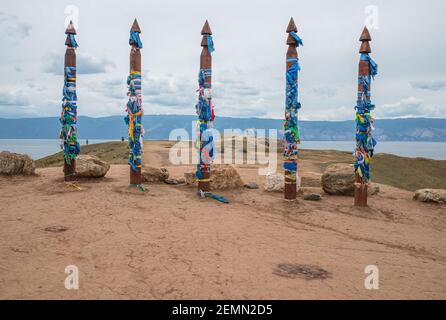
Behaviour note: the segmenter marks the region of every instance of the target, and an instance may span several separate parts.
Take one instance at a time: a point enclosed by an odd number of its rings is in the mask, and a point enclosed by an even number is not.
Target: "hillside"
[[[375,135],[379,141],[446,141],[446,119],[410,118],[412,119],[379,119],[375,121]],[[46,118],[0,119],[0,139],[54,139],[58,137],[60,128],[58,117]],[[354,139],[354,131],[355,125],[353,121],[300,121],[300,129],[302,138],[309,141],[349,141]],[[123,116],[114,116],[99,118],[80,116],[78,120],[79,139],[119,139],[127,136],[127,130],[123,120]],[[146,132],[145,140],[168,140],[173,129],[185,129],[190,137],[195,130],[191,128],[195,123],[196,117],[191,115],[146,115],[143,121]],[[252,128],[263,129],[280,129],[282,125],[282,119],[238,118],[218,117],[213,126],[222,133],[224,129],[237,129],[244,130]]]
[[[408,158],[387,154],[379,154],[374,157],[372,164],[373,181],[379,183],[385,184],[411,191],[423,188],[442,188],[446,189],[446,161],[442,160],[434,160],[422,158]],[[113,164],[126,164],[128,157],[128,147],[127,143],[117,142],[107,142],[105,143],[82,146],[81,150],[82,154],[92,154]],[[321,173],[326,166],[335,163],[353,163],[351,153],[332,150],[301,150],[300,155],[302,161],[308,161],[319,167]],[[38,168],[60,166],[63,164],[62,152],[37,160],[36,163]],[[149,152],[149,146],[157,142],[148,140],[145,144],[145,152]],[[166,149],[176,142],[164,141],[159,143],[163,143]]]

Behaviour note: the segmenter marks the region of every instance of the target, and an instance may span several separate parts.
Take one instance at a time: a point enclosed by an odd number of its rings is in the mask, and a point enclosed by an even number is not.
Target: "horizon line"
[[[407,117],[382,118],[376,117],[373,119],[378,120],[407,120],[411,119],[440,120],[446,120],[446,118],[434,117],[424,117],[426,116],[416,117],[409,116]],[[60,118],[57,116],[37,116],[35,117],[0,117],[0,120],[12,120],[35,119]],[[233,116],[219,116],[219,118],[247,119],[270,120],[285,120],[281,118],[267,118],[255,117]],[[355,121],[354,119],[336,120],[317,120],[299,119],[299,122],[336,122]],[[197,116],[193,114],[146,114],[147,117],[154,116],[171,116],[175,117],[184,116]],[[114,117],[121,117],[121,115],[115,115],[99,116],[97,117],[85,115],[82,115],[77,117],[80,118],[100,119]]]

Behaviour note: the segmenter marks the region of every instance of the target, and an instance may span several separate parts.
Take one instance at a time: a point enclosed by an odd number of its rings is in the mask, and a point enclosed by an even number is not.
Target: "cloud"
[[[150,109],[150,105],[155,105],[160,109],[168,109],[166,108],[174,109],[177,113],[180,109],[182,113],[193,113],[196,100],[196,92],[195,94],[196,85],[191,77],[185,77],[177,76],[175,77],[161,76],[147,72],[143,80],[143,103],[145,102],[149,105],[148,109]]]
[[[79,54],[77,60],[78,74],[90,74],[103,73],[107,72],[107,68],[115,68],[115,63],[105,58],[100,59],[90,55],[86,54]]]
[[[17,16],[8,14],[0,11],[0,34],[1,38],[6,38],[16,40],[26,38],[30,33],[31,27],[29,24],[19,21],[19,18]]]
[[[345,106],[341,106],[339,107],[326,109],[316,115],[314,115],[312,108],[307,107],[303,108],[299,111],[299,119],[304,120],[316,120],[330,121],[349,120],[353,120],[355,116],[355,111],[353,106],[349,107]]]
[[[115,63],[105,58],[100,59],[88,54],[82,53],[77,53],[77,74],[95,74],[108,72],[107,71],[112,68],[115,68]],[[44,67],[44,72],[50,73],[56,75],[63,75],[64,57],[55,53],[48,55],[47,61]]]
[[[29,105],[29,100],[27,96],[21,91],[14,91],[10,92],[4,91],[0,91],[0,107],[3,106],[25,106]]]
[[[127,87],[126,80],[118,77],[114,78],[107,78],[106,80],[98,79],[102,76],[92,77],[93,78],[84,79],[82,85],[88,89],[87,94],[91,94],[92,97],[98,98],[98,96],[107,100],[108,99],[123,101],[126,100]]]
[[[426,105],[423,100],[412,96],[410,97],[406,97],[395,103],[389,104],[385,104],[381,106],[376,106],[375,113],[376,117],[385,118],[393,118],[416,117],[443,117],[446,110],[446,108],[436,106]]]
[[[152,113],[174,113],[193,114],[195,110],[196,98],[196,85],[192,79],[179,76],[171,77],[167,75],[161,75],[155,74],[143,69],[142,84],[142,93],[143,105],[147,114]],[[95,99],[112,103],[118,103],[122,107],[127,101],[127,90],[126,78],[115,77],[102,81],[97,81],[97,79],[89,79],[85,86]]]
[[[323,98],[329,98],[337,95],[338,89],[333,86],[316,86],[318,87],[313,87],[311,90],[312,93],[317,96]]]
[[[260,93],[261,92],[257,89],[246,85],[234,85],[229,88],[235,95],[244,96],[258,96]]]
[[[439,91],[445,89],[446,89],[446,81],[437,80],[433,80],[431,81],[415,81],[410,83],[413,88],[425,90],[434,91]]]

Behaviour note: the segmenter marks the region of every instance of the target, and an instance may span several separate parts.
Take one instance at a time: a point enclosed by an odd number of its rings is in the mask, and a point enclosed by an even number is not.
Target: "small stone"
[[[185,179],[183,178],[176,179],[174,178],[169,178],[163,181],[167,184],[174,185],[184,184],[185,183]]]
[[[257,189],[259,188],[257,184],[258,183],[252,182],[248,183],[243,186],[248,189]]]
[[[53,225],[55,226],[50,226],[45,228],[44,230],[48,232],[58,233],[61,232],[67,231],[68,229],[67,227],[60,225]]]
[[[313,201],[320,201],[322,198],[320,194],[314,193],[310,193],[312,194],[305,194],[304,196],[304,200]]]

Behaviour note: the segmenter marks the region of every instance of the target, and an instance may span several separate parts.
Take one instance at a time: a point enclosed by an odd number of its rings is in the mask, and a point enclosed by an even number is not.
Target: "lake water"
[[[422,157],[440,160],[446,160],[446,142],[379,142],[376,148],[376,153],[386,153],[409,157]],[[38,159],[56,153],[60,151],[59,140],[45,139],[0,139],[0,151],[5,150],[18,153],[24,153],[29,155],[34,159]],[[327,149],[353,152],[354,142],[348,141],[304,141],[300,144],[302,149]],[[110,140],[102,140],[90,139],[89,144],[105,142]],[[85,145],[85,140],[81,140],[81,144]]]
[[[52,139],[0,139],[0,151],[7,151],[27,154],[35,160],[61,151],[60,144],[60,140]],[[105,142],[111,140],[103,140],[89,139],[89,144]],[[80,145],[85,145],[86,140],[80,140]]]

